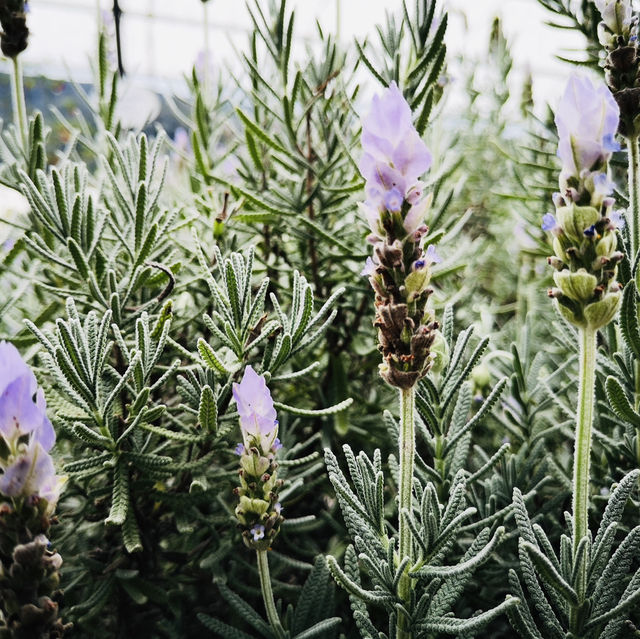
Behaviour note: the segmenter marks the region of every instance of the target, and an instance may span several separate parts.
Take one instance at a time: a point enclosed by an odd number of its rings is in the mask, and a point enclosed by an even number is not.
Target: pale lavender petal
[[[548,213],[543,216],[542,224],[541,226],[544,231],[552,231],[558,226],[556,218],[550,213]]]
[[[385,205],[387,210],[391,212],[399,212],[402,208],[404,197],[400,190],[395,187],[388,191],[385,197]]]
[[[276,413],[270,393],[263,376],[257,374],[251,366],[246,366],[242,382],[233,384],[233,396],[236,401],[240,418],[240,424],[244,433],[257,436],[270,434],[277,426]]]
[[[619,119],[619,108],[609,89],[602,82],[594,86],[589,79],[574,73],[570,78],[555,114],[555,120],[559,136],[558,154],[563,164],[563,172],[569,175],[577,175],[584,169],[591,170],[596,163],[608,159],[610,153],[619,148],[615,140]]]
[[[437,253],[435,245],[429,245],[426,250],[425,254],[425,258],[432,263],[441,263],[442,259]]]

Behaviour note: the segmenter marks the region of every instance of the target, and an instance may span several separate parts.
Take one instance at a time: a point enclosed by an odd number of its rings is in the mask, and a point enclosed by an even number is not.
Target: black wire
[[[122,52],[120,28],[120,21],[122,13],[118,0],[113,0],[113,12],[115,25],[116,43],[118,70],[121,77],[125,75],[122,57]]]

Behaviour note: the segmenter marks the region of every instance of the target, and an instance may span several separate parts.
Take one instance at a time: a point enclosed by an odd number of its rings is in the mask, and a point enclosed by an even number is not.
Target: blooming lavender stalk
[[[431,265],[440,260],[433,246],[423,247],[427,228],[424,222],[432,198],[423,194],[424,185],[419,178],[431,165],[431,154],[413,126],[410,107],[394,82],[381,97],[375,95],[369,113],[362,121],[362,139],[363,153],[359,167],[364,178],[366,201],[359,206],[371,229],[369,240],[373,247],[373,257],[368,258],[362,274],[368,276],[375,293],[376,314],[374,324],[378,330],[379,347],[383,356],[379,374],[391,385],[400,389],[400,434],[399,449],[400,471],[399,494],[399,562],[408,556],[412,561],[413,543],[410,530],[401,512],[411,512],[415,448],[414,397],[416,382],[426,374],[434,359],[431,349],[438,334],[438,325],[427,305],[430,294]],[[411,596],[410,562],[398,585],[398,595],[409,603]],[[397,633],[398,639],[410,636],[404,615],[400,615]]]
[[[47,537],[51,516],[55,508],[64,480],[56,476],[52,459],[49,452],[55,442],[55,432],[46,415],[46,406],[42,389],[38,389],[35,377],[14,346],[5,342],[0,342],[0,481],[0,492],[6,499],[0,505],[0,560],[3,566],[0,573],[1,605],[4,620],[0,624],[0,637],[61,637],[68,628],[58,618],[58,602],[60,598],[58,571],[62,562],[59,554],[50,551]]]
[[[556,213],[544,215],[542,227],[552,235],[555,255],[547,259],[555,269],[554,278],[556,286],[548,291],[562,315],[580,330],[580,367],[573,482],[573,549],[575,557],[580,542],[588,533],[589,471],[594,400],[596,348],[596,333],[613,319],[620,302],[620,284],[616,281],[617,263],[624,257],[617,249],[616,229],[624,223],[623,215],[613,211],[613,186],[608,175],[608,162],[617,145],[614,138],[618,125],[619,112],[617,104],[605,86],[595,86],[587,79],[574,74],[570,80],[556,112],[556,120],[559,136],[558,155],[561,159],[560,192],[553,195]]]
[[[241,383],[233,383],[233,396],[237,404],[243,441],[237,445],[235,452],[240,456],[240,486],[233,491],[240,499],[235,511],[245,545],[256,550],[262,593],[268,620],[278,639],[283,639],[285,634],[279,619],[271,588],[267,552],[279,531],[283,518],[281,514],[282,509],[278,499],[278,491],[283,481],[277,478],[276,452],[282,446],[278,438],[278,421],[272,398],[263,376],[257,374],[251,366],[246,366]]]

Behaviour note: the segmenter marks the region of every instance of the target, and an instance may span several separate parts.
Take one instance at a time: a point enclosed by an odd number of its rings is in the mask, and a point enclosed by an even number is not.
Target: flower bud
[[[567,270],[558,271],[553,274],[553,278],[556,284],[563,294],[572,300],[579,302],[586,302],[593,298],[594,290],[598,284],[598,279],[583,268],[576,272],[571,272]]]
[[[576,242],[581,242],[584,238],[584,231],[595,224],[602,217],[596,208],[589,206],[579,206],[572,204],[568,206],[559,208],[556,213],[559,225],[571,241]]]
[[[621,298],[620,290],[608,293],[600,300],[586,306],[584,310],[585,318],[590,328],[595,329],[602,328],[612,321],[615,316],[619,306]]]

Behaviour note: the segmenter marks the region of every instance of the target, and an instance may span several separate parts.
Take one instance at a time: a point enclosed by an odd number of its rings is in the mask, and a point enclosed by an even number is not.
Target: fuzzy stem
[[[271,627],[274,632],[276,639],[286,639],[286,634],[281,624],[275,605],[271,584],[267,553],[267,550],[257,550],[256,553],[261,586],[261,590],[268,620]]]
[[[27,152],[27,119],[22,70],[19,56],[12,57],[12,103],[14,120],[15,126],[19,134],[22,146],[26,155]]]
[[[415,423],[414,419],[415,399],[415,388],[406,389],[400,389],[400,410],[401,414],[399,448],[400,477],[399,482],[399,560],[407,556],[413,559],[412,547],[413,542],[410,530],[401,514],[403,510],[412,512],[412,494],[415,451]],[[398,594],[403,601],[409,603],[411,595],[411,579],[408,573],[411,564],[411,560],[398,585]],[[407,620],[401,614],[398,619],[397,639],[408,639],[412,636],[407,626]]]
[[[638,137],[627,138],[628,159],[629,208],[630,212],[628,218],[631,253],[629,257],[631,264],[635,260],[636,254],[640,246],[640,155],[638,141]]]
[[[591,434],[594,406],[596,357],[596,330],[589,328],[583,328],[579,330],[580,344],[580,360],[579,386],[574,461],[573,484],[573,553],[575,557],[580,540],[588,534],[589,475],[591,444]]]

